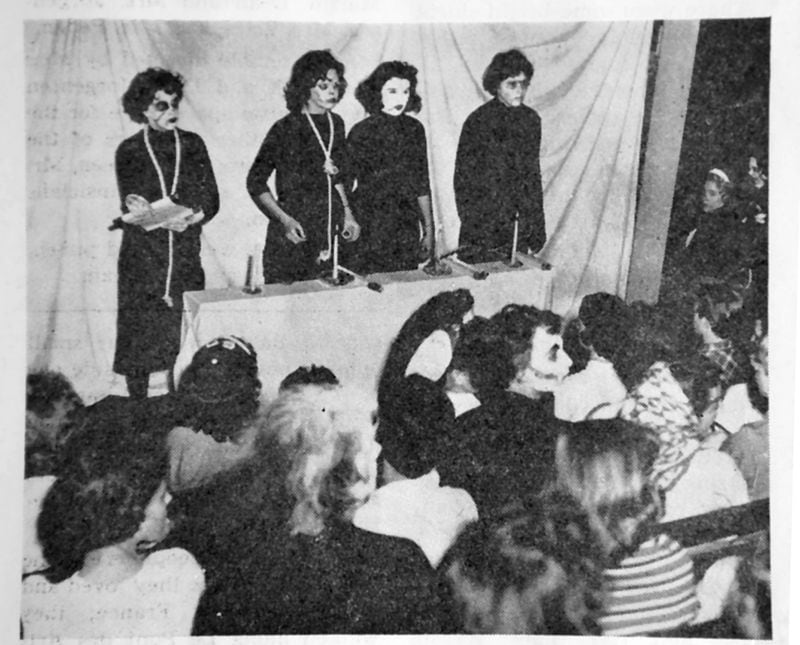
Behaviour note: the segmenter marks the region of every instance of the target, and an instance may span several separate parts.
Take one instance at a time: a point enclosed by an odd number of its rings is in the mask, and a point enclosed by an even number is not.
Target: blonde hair
[[[279,395],[266,412],[265,429],[269,439],[277,443],[284,455],[288,471],[285,484],[293,505],[289,523],[292,534],[320,535],[329,517],[351,519],[352,515],[374,489],[374,476],[366,475],[356,462],[356,458],[363,454],[374,437],[374,402],[358,392],[346,388],[315,385],[308,385],[291,389]]]
[[[658,451],[658,444],[652,433],[620,419],[586,421],[575,424],[572,430],[561,434],[556,443],[556,468],[558,488],[572,495],[583,507],[608,554],[635,549],[643,532],[660,516],[662,511],[659,497],[649,480],[650,471]]]

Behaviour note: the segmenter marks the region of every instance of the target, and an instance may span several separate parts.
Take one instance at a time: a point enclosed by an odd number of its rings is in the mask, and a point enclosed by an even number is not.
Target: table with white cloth
[[[501,262],[474,265],[489,275],[484,279],[476,279],[469,269],[451,262],[445,263],[453,269],[450,275],[431,276],[420,270],[371,275],[342,286],[331,286],[322,280],[265,285],[260,294],[250,295],[239,289],[214,289],[185,293],[181,349],[175,365],[176,377],[183,371],[198,348],[216,337],[231,334],[239,336],[253,344],[257,351],[262,391],[267,398],[274,396],[282,379],[301,365],[325,365],[336,374],[342,384],[352,385],[374,394],[381,368],[391,343],[408,317],[422,304],[438,292],[463,288],[469,289],[475,299],[475,315],[490,316],[509,303],[530,304],[542,309],[551,308],[553,271],[532,259],[523,258],[522,267],[512,268]],[[381,284],[382,292],[368,287],[369,282]]]

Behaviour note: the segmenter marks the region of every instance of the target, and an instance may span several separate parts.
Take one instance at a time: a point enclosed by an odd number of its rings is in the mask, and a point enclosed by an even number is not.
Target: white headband
[[[714,168],[708,172],[710,175],[714,175],[720,178],[723,182],[727,183],[731,183],[729,178],[725,172],[717,168]]]

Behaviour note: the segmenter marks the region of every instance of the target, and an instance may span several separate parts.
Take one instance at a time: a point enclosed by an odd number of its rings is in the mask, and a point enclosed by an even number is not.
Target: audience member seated
[[[396,394],[396,399],[384,414],[382,423],[394,426],[390,432],[384,433],[391,441],[382,447],[383,463],[382,484],[355,513],[353,523],[356,527],[376,533],[408,538],[420,546],[434,569],[466,524],[477,519],[477,509],[470,495],[464,490],[440,486],[440,477],[436,467],[439,461],[440,437],[452,435],[455,416],[452,404],[438,385],[418,375],[408,376]]]
[[[676,628],[692,620],[698,609],[692,562],[682,547],[665,533],[646,538],[662,512],[658,492],[647,479],[659,449],[649,431],[636,428],[621,419],[584,421],[575,424],[559,436],[556,452],[557,486],[580,502],[610,561],[604,572],[604,607],[598,622],[604,635],[657,635]]]
[[[39,538],[49,567],[38,575],[30,575],[23,581],[22,624],[25,638],[50,638],[175,637],[189,635],[194,613],[205,583],[202,569],[188,552],[180,549],[154,550],[171,529],[166,510],[170,500],[166,482],[166,464],[161,446],[151,441],[139,425],[148,421],[125,414],[103,416],[91,416],[70,441],[70,462],[46,495],[38,522]]]
[[[666,364],[657,362],[650,370],[646,378],[631,394],[622,407],[621,417],[655,433],[659,443],[659,452],[651,472],[651,481],[664,497],[664,522],[700,515],[711,511],[747,503],[749,498],[745,481],[730,456],[716,449],[703,447],[700,440],[699,422],[686,397]],[[695,620],[702,622],[719,617],[728,589],[732,583],[737,562],[735,557],[719,559],[704,575],[696,590],[701,607]]]
[[[724,442],[720,450],[731,455],[745,479],[751,499],[770,497],[769,480],[769,430],[768,407],[769,385],[768,348],[768,332],[765,318],[762,322],[762,336],[758,341],[757,350],[751,358],[755,376],[749,384],[750,398],[754,406],[764,415],[762,420],[747,424]]]
[[[255,457],[235,472],[226,473],[202,494],[206,511],[194,517],[194,526],[185,527],[183,533],[201,550],[216,549],[200,559],[206,566],[210,585],[199,606],[195,634],[220,635],[228,634],[429,633],[441,631],[446,600],[425,554],[411,541],[360,529],[352,524],[353,515],[375,489],[379,445],[374,441],[373,404],[346,389],[307,385],[285,391],[266,409]]]
[[[389,409],[396,400],[395,392],[402,387],[406,377],[415,374],[437,383],[440,387],[444,387],[445,375],[452,358],[453,348],[463,324],[472,318],[473,298],[467,288],[441,292],[424,303],[408,318],[389,348],[378,382],[378,417],[380,421],[385,414],[392,415]],[[388,435],[396,426],[380,422],[378,426],[377,439],[381,445],[392,443],[394,439]]]
[[[536,494],[551,476],[555,438],[560,424],[552,414],[552,397],[549,393],[569,368],[569,359],[561,350],[560,319],[550,312],[541,312],[531,307],[509,305],[490,320],[477,318],[465,325],[455,349],[451,372],[447,379],[449,386],[473,391],[481,405],[457,417],[452,440],[439,467],[442,483],[467,490],[476,502],[480,516],[494,514],[523,497]]]
[[[727,279],[748,268],[752,240],[748,239],[749,227],[743,224],[733,194],[733,185],[727,173],[715,167],[706,176],[702,200],[702,212],[698,215],[695,228],[688,235],[684,243],[684,249],[681,259],[683,273],[693,281],[702,278]]]
[[[667,365],[659,362],[653,365],[644,379],[632,392],[623,404],[620,417],[655,433],[659,443],[659,451],[651,476],[652,481],[665,496],[663,521],[667,522],[749,502],[747,488],[742,476],[732,459],[727,455],[716,450],[703,448],[699,439],[698,427],[699,421],[686,396]]]
[[[177,392],[177,406],[181,410],[182,422],[168,433],[167,442],[170,458],[170,489],[177,493],[202,485],[221,472],[229,469],[254,453],[255,428],[250,422],[258,410],[261,385],[258,375],[257,355],[251,344],[234,335],[212,340],[196,352],[190,364],[181,375]]]
[[[59,473],[63,458],[63,447],[84,414],[83,403],[66,377],[58,372],[44,371],[27,374],[25,449],[25,480],[23,486],[23,574],[47,567],[36,533],[36,524],[44,497]]]
[[[526,508],[492,520],[482,519],[465,530],[447,556],[443,567],[451,588],[462,632],[480,634],[524,634],[591,635],[600,633],[597,619],[602,607],[601,589],[604,554],[585,513],[571,497],[556,492],[533,499]]]
[[[625,398],[627,390],[615,371],[614,363],[618,354],[629,340],[628,336],[631,331],[627,305],[619,297],[605,293],[595,293],[582,297],[578,318],[582,327],[579,340],[589,350],[589,359],[585,368],[578,373],[567,376],[555,391],[555,416],[566,421],[580,421],[590,418],[604,418],[616,416],[614,406]]]
[[[721,377],[720,384],[724,392],[733,384],[744,382],[746,374],[743,369],[747,359],[740,349],[742,343],[750,336],[750,326],[745,324],[747,317],[741,313],[742,303],[741,294],[730,285],[723,283],[710,283],[699,287],[694,309],[693,324],[695,332],[702,342],[701,354],[716,363],[721,368]]]

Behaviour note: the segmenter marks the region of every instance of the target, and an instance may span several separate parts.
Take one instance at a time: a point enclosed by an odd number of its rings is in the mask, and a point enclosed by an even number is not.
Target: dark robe
[[[485,261],[508,257],[512,245],[514,217],[519,212],[518,249],[522,252],[529,250],[539,252],[546,240],[540,164],[541,119],[535,110],[527,106],[507,107],[495,98],[482,105],[468,116],[461,131],[456,158],[454,185],[457,208],[461,224],[459,247],[467,247],[458,255],[470,261]]]
[[[205,282],[200,256],[200,228],[215,216],[219,209],[219,197],[213,169],[203,140],[195,133],[178,130],[181,142],[181,163],[176,193],[178,202],[186,206],[203,209],[205,219],[180,233],[159,229],[149,232],[136,225],[122,224],[123,235],[118,262],[118,307],[116,347],[113,370],[124,375],[145,374],[171,368],[179,351],[184,291],[203,290]],[[163,197],[156,169],[146,149],[143,130],[121,143],[116,152],[115,165],[122,210],[126,213],[125,199],[128,194],[136,194],[153,203]],[[163,174],[167,192],[172,189],[176,153],[173,131],[159,132],[150,129],[149,140]],[[173,238],[173,264],[169,292],[174,305],[170,306],[163,299],[167,282],[170,234]]]
[[[749,221],[743,222],[741,214],[735,209],[724,206],[713,213],[701,213],[697,219],[696,231],[689,245],[683,252],[683,271],[695,279],[702,277],[718,279],[727,279],[753,266],[754,247],[757,234],[767,227]]]
[[[328,248],[328,219],[329,197],[327,176],[323,169],[325,162],[325,154],[305,114],[300,112],[287,114],[272,126],[264,139],[247,176],[247,189],[257,206],[271,219],[263,255],[264,279],[269,283],[311,279],[321,274],[330,262],[321,263],[317,261],[320,251]],[[256,197],[270,190],[267,183],[274,171],[275,177],[276,199],[282,208],[303,227],[307,240],[296,245],[286,238],[284,228],[266,209]],[[342,171],[345,164],[345,133],[343,121],[339,115],[331,113],[334,127],[334,138],[331,155],[334,165]],[[343,205],[334,185],[343,181],[343,174],[337,174],[331,180],[331,202],[333,227],[343,219]],[[312,115],[325,147],[328,145],[330,130],[326,114]],[[344,255],[345,249],[341,245],[340,250]]]
[[[476,503],[480,517],[498,513],[505,507],[523,502],[529,497],[537,494],[553,477],[556,438],[562,425],[553,415],[551,395],[534,400],[516,393],[503,391],[483,397],[482,405],[457,417],[448,455],[438,466],[442,485],[463,488],[468,491]]]
[[[417,120],[404,114],[395,116],[379,113],[355,124],[348,137],[348,182],[357,181],[353,194],[354,215],[361,226],[361,249],[356,267],[362,273],[384,272],[415,269],[419,263],[420,239],[420,226],[424,221],[418,202],[419,197],[430,195],[426,143],[424,126]]]

